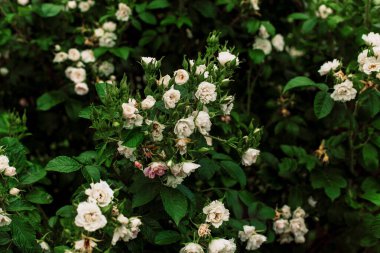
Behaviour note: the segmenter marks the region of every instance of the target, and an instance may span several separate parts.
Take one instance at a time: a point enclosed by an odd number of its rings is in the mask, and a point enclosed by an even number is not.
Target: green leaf
[[[31,211],[36,209],[36,207],[31,204],[30,203],[23,200],[18,199],[10,203],[7,207],[7,211],[12,211],[16,212],[25,211]]]
[[[106,89],[107,83],[96,83],[95,86],[97,93],[99,97],[99,98],[103,104],[105,103],[106,95],[107,95],[107,91]]]
[[[313,30],[317,23],[318,19],[316,18],[311,18],[313,19],[306,20],[303,24],[301,30],[304,33],[309,33]]]
[[[100,174],[101,166],[93,165],[87,165],[82,169],[82,173],[84,177],[85,177],[88,182],[98,182],[100,179]]]
[[[70,218],[75,216],[76,212],[73,206],[71,205],[67,205],[60,208],[60,209],[56,211],[56,215],[64,218]]]
[[[39,252],[35,250],[37,245],[36,240],[36,234],[33,228],[25,219],[20,216],[14,216],[13,215],[11,225],[10,223],[13,242],[21,251],[22,252],[30,253],[35,252]]]
[[[133,195],[132,202],[132,208],[134,208],[142,206],[152,201],[159,193],[159,185],[157,184],[141,184],[136,191],[135,190]],[[149,187],[149,190],[145,190],[148,189]]]
[[[31,192],[26,195],[26,200],[36,204],[50,204],[53,200],[52,196],[46,192],[40,189],[37,189]]]
[[[293,13],[291,14],[286,18],[291,22],[295,20],[304,20],[309,19],[309,16],[307,14],[303,13]]]
[[[68,173],[76,171],[80,169],[82,165],[75,160],[69,157],[65,156],[58,156],[52,160],[47,164],[45,169],[48,171],[54,171],[64,173]]]
[[[267,31],[271,36],[275,35],[276,31],[275,27],[270,23],[272,22],[266,21],[262,21],[261,24],[265,27]]]
[[[201,0],[203,1],[198,1],[194,6],[201,14],[203,16],[207,18],[215,18],[216,16],[216,9],[215,4],[211,2],[206,0]]]
[[[38,12],[39,15],[43,17],[53,17],[59,14],[64,8],[62,5],[60,5],[49,3],[45,3],[43,4],[42,4]]]
[[[119,48],[115,48],[109,49],[110,52],[116,56],[122,59],[127,60],[129,56],[131,49],[132,48],[126,47],[121,47]]]
[[[0,245],[5,245],[10,243],[11,241],[11,239],[9,235],[7,234],[9,233],[4,232],[0,232]]]
[[[379,157],[377,149],[372,145],[368,143],[363,146],[362,150],[363,164],[365,168],[371,171],[374,171],[378,169],[379,167]]]
[[[218,163],[215,161],[211,159],[207,158],[202,158],[197,162],[202,166],[195,172],[198,173],[201,177],[202,179],[209,180],[212,178],[215,173],[215,172],[219,171],[220,167]]]
[[[365,193],[360,197],[367,200],[371,202],[377,206],[380,206],[380,193],[372,192],[367,192]]]
[[[317,118],[320,119],[321,119],[329,115],[333,108],[334,104],[334,102],[331,97],[329,93],[325,91],[319,91],[316,95],[314,101],[314,112]]]
[[[288,82],[285,86],[283,92],[284,93],[290,90],[291,89],[302,87],[306,87],[315,86],[315,82],[307,77],[301,76],[299,76],[294,78],[289,81]]]
[[[137,147],[143,142],[144,138],[144,133],[140,132],[138,132],[132,135],[133,136],[128,136],[126,141],[124,141],[123,145],[124,145],[131,148],[135,148]]]
[[[103,47],[99,47],[97,48],[96,48],[93,50],[95,58],[98,58],[104,54],[109,50],[109,48]]]
[[[324,190],[326,194],[332,201],[336,199],[336,198],[340,196],[340,190],[341,188],[345,188],[347,186],[347,182],[337,171],[331,170],[315,170],[311,175],[310,180],[311,178],[312,187],[315,189],[324,188]]]
[[[255,64],[260,64],[264,62],[265,58],[265,54],[262,50],[258,49],[249,49],[248,53],[250,58],[253,62]]]
[[[157,20],[155,16],[152,13],[148,12],[143,12],[139,14],[140,19],[143,21],[148,24],[155,25],[157,24]]]
[[[161,20],[160,24],[161,26],[165,26],[169,25],[176,24],[177,20],[177,18],[176,17],[172,15],[169,15],[167,16],[163,19]]]
[[[42,111],[46,111],[59,104],[65,101],[66,99],[66,94],[65,94],[61,91],[53,91],[51,92],[47,92],[45,93],[37,99],[37,109]]]
[[[154,243],[158,245],[167,245],[172,244],[180,240],[181,238],[180,234],[178,232],[171,230],[167,230],[157,233],[157,234],[154,239]]]
[[[165,8],[170,6],[170,3],[166,0],[154,0],[147,5],[147,9],[160,9]]]
[[[174,221],[176,224],[178,226],[181,219],[184,218],[187,212],[187,207],[188,205],[186,197],[182,194],[179,190],[166,187],[162,187],[160,193],[163,204],[165,210]]]
[[[78,117],[86,119],[90,119],[92,111],[92,110],[91,106],[89,106],[84,108],[79,112]]]
[[[246,184],[246,177],[245,173],[241,167],[240,166],[240,165],[232,161],[220,161],[221,165],[223,168],[230,176],[231,177],[239,182],[242,188],[244,188]]]
[[[255,19],[250,19],[246,24],[247,29],[248,33],[253,34],[257,32],[260,26],[260,24],[259,20]]]

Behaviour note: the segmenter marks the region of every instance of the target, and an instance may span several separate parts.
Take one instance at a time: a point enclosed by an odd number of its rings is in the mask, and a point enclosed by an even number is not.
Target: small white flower
[[[113,195],[114,193],[112,189],[110,187],[107,182],[100,180],[100,182],[96,183],[92,183],[90,184],[90,188],[85,190],[85,194],[89,196],[87,201],[93,201],[99,205],[101,207],[105,207],[109,205],[113,199]]]
[[[294,235],[296,237],[304,236],[308,231],[308,230],[305,223],[303,218],[293,218],[292,220],[291,218],[289,225],[290,223],[290,229],[291,231]]]
[[[185,84],[188,80],[189,79],[189,75],[187,71],[183,69],[180,69],[174,72],[174,80],[176,84],[181,85]]]
[[[325,19],[333,13],[333,10],[325,5],[323,3],[322,6],[321,4],[316,12],[316,16],[322,18],[320,19]]]
[[[51,252],[50,251],[50,246],[44,241],[43,241],[39,243],[40,246],[43,251]]]
[[[20,192],[21,191],[17,188],[14,187],[10,189],[9,192],[10,195],[17,196]]]
[[[276,234],[281,234],[285,233],[290,232],[289,221],[285,219],[277,219],[273,224],[273,229]]]
[[[151,95],[149,95],[141,102],[141,106],[143,110],[147,110],[152,108],[155,105],[156,101]]]
[[[204,77],[207,78],[208,76],[208,72],[205,70],[207,69],[206,65],[202,64],[203,65],[196,66],[195,75],[199,75],[197,76],[204,74]]]
[[[157,61],[156,58],[152,57],[141,57],[142,63],[146,64],[147,65],[151,64],[155,66],[157,65]]]
[[[227,240],[225,239],[214,239],[209,243],[208,248],[208,253],[234,253],[236,250],[236,245],[234,241],[234,239]]]
[[[363,35],[362,34],[362,39],[364,40],[367,45],[372,46],[380,46],[380,34],[378,33],[370,32],[369,34]]]
[[[201,245],[200,245],[196,243],[189,243],[184,246],[186,247],[183,247],[180,251],[180,253],[204,253],[204,251]]]
[[[9,167],[9,161],[8,157],[4,155],[0,155],[0,173],[2,173],[5,169]]]
[[[60,63],[66,61],[68,58],[68,54],[64,52],[58,52],[60,53],[56,53],[54,58],[53,61],[53,62],[58,63]]]
[[[353,82],[347,79],[342,83],[338,84],[334,86],[334,91],[331,95],[331,97],[334,101],[345,102],[355,99],[357,92],[358,91],[354,88],[353,87]]]
[[[75,225],[79,227],[83,227],[86,231],[92,232],[104,227],[107,223],[107,221],[106,217],[102,214],[100,209],[95,203],[85,202],[80,202],[77,208],[77,215],[75,218]]]
[[[102,37],[104,35],[105,31],[101,28],[98,28],[94,30],[94,36],[97,37]]]
[[[24,6],[28,4],[29,2],[29,0],[17,0],[17,3],[20,5]]]
[[[362,71],[368,75],[369,75],[373,72],[379,72],[380,70],[380,59],[378,59],[375,57],[367,57],[364,61],[364,63],[362,67]]]
[[[331,71],[335,71],[341,64],[341,62],[339,60],[335,59],[333,61],[329,61],[324,63],[320,68],[318,71],[321,76],[326,75]]]
[[[8,75],[9,72],[8,68],[4,67],[1,67],[0,70],[0,75],[2,76],[4,76]]]
[[[4,175],[7,176],[12,177],[16,175],[17,174],[16,172],[16,168],[14,167],[7,167],[6,169],[5,167]]]
[[[276,34],[272,39],[272,44],[275,49],[276,50],[280,52],[282,52],[283,51],[285,46],[285,42],[283,36],[280,34]]]
[[[226,209],[223,203],[217,200],[215,200],[208,205],[203,208],[203,213],[206,214],[206,222],[211,223],[215,228],[219,228],[222,225],[223,221],[227,221],[229,220],[229,216],[230,214],[228,209]]]
[[[177,164],[176,164],[170,167],[170,169],[173,175],[177,177],[186,177],[190,175],[193,172],[200,167],[200,165],[192,162],[185,162]]]
[[[83,1],[79,3],[78,8],[79,8],[81,12],[87,12],[90,8],[91,6],[89,2],[83,2]]]
[[[76,83],[74,89],[74,90],[76,94],[81,96],[86,95],[89,91],[88,85],[85,83]]]
[[[251,6],[252,4],[253,9],[257,11],[260,10],[259,4],[259,0],[250,0]]]
[[[246,247],[247,250],[255,250],[260,248],[263,243],[267,241],[267,237],[263,235],[259,234],[255,234],[251,236],[248,241]]]
[[[181,96],[180,92],[172,87],[172,88],[165,92],[163,96],[163,98],[166,110],[167,109],[171,109],[175,108],[176,105],[179,101]]]
[[[362,69],[362,64],[363,66],[366,61],[368,57],[369,50],[367,49],[363,50],[358,56],[357,61],[359,64],[360,66],[361,64],[361,71]]]
[[[281,215],[283,218],[288,219],[290,218],[292,214],[291,215],[291,210],[289,206],[288,205],[284,205],[281,209]]]
[[[245,166],[250,166],[255,163],[257,159],[260,154],[260,150],[259,150],[252,148],[248,148],[250,149],[246,150],[242,157],[242,164]]]
[[[135,152],[136,148],[130,148],[122,145],[122,143],[124,142],[120,141],[116,144],[118,144],[118,148],[117,149],[119,153],[120,154],[125,156],[125,158],[129,159],[131,161],[135,161],[136,159],[135,155],[134,154],[134,150]]]
[[[83,50],[81,53],[81,57],[82,61],[86,63],[95,62],[95,58],[94,53],[91,49],[86,49],[88,50]]]
[[[301,207],[297,207],[294,211],[293,214],[293,218],[305,218],[306,213],[305,212]]]
[[[153,141],[161,141],[163,138],[163,134],[162,134],[165,128],[165,126],[157,121],[154,121],[146,120],[146,124],[148,125],[152,125],[152,130],[151,134]]]
[[[228,63],[234,60],[235,60],[236,64],[236,66],[239,65],[239,61],[238,57],[237,57],[233,54],[232,54],[228,51],[222,51],[224,52],[219,52],[217,59],[220,64],[221,65],[223,66]]]
[[[70,71],[69,78],[75,83],[81,83],[85,81],[86,77],[86,70],[83,68],[71,68]]]
[[[244,242],[248,240],[252,235],[256,234],[255,228],[254,226],[244,225],[243,227],[243,231],[239,231],[238,234],[238,236],[242,242]]]
[[[72,49],[69,49],[68,54],[68,59],[72,61],[78,61],[80,59],[81,55],[78,49],[74,48],[70,48]]]
[[[118,9],[116,13],[115,12],[116,19],[121,21],[125,21],[125,22],[129,20],[129,18],[132,13],[132,11],[130,7],[123,3],[119,3],[118,5]]]
[[[73,0],[72,1],[68,1],[66,6],[67,6],[68,9],[75,9],[77,6],[77,2]]]
[[[315,208],[317,203],[317,202],[311,195],[308,199],[308,203],[311,207]]]
[[[159,86],[163,85],[166,89],[168,87],[171,77],[168,75],[166,75],[161,77],[159,78],[161,79],[157,80],[157,85]]]
[[[211,129],[212,124],[208,113],[204,111],[199,111],[201,112],[193,112],[193,116],[195,116],[195,124],[198,129],[199,132],[203,135],[208,135]]]
[[[105,76],[109,76],[110,75],[114,72],[115,68],[113,64],[111,62],[105,61],[101,63],[98,68],[99,73]]]
[[[259,36],[264,39],[268,39],[270,36],[265,26],[264,25],[260,25],[259,30]]]
[[[107,21],[109,22],[105,22],[102,26],[103,29],[108,32],[113,32],[115,31],[117,26],[116,23],[115,23],[111,21]]]
[[[257,37],[253,45],[253,49],[258,49],[263,51],[265,55],[269,55],[271,53],[272,49],[272,47],[271,43],[268,39],[264,39],[259,37]]]
[[[182,177],[177,177],[170,175],[168,175],[166,179],[165,185],[172,188],[175,188],[183,182],[184,178]]]
[[[96,247],[97,245],[94,241],[89,239],[90,238],[86,238],[75,242],[74,244],[74,248],[76,251],[83,252],[92,252],[92,249]]]
[[[115,33],[111,32],[105,32],[99,39],[99,45],[100,47],[104,47],[111,48],[115,46],[116,44],[117,35]]]
[[[8,226],[12,221],[2,209],[1,207],[0,210],[0,227],[4,226]]]
[[[202,104],[207,104],[216,100],[217,95],[216,91],[216,87],[214,84],[204,81],[200,83],[196,92],[195,95],[196,98],[199,99]]]
[[[194,121],[194,117],[191,116],[187,118],[183,118],[179,120],[178,120],[174,128],[174,132],[177,136],[179,138],[184,138],[188,137],[194,132],[195,126]]]
[[[135,118],[138,111],[133,103],[123,103],[122,106],[123,113],[123,117],[126,119],[130,119]]]

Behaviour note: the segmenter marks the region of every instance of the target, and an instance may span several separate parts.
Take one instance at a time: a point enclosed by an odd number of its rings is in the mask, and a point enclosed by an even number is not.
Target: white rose
[[[230,114],[232,110],[234,105],[233,100],[234,102],[234,96],[229,96],[222,102],[226,102],[225,103],[220,105],[220,109],[221,109],[224,115],[230,115]]]
[[[290,220],[290,229],[292,233],[293,233],[295,237],[304,236],[308,231],[307,227],[306,226],[303,218],[292,218],[294,219]]]
[[[10,195],[17,196],[20,192],[21,191],[17,188],[14,187],[10,189],[9,192]]]
[[[290,228],[289,225],[289,221],[285,219],[277,219],[273,224],[273,229],[276,234],[281,234],[289,232]]]
[[[117,27],[116,23],[115,23],[111,21],[107,21],[109,22],[105,22],[102,26],[103,29],[108,32],[114,32],[116,29],[116,25]]]
[[[259,36],[264,39],[268,39],[270,36],[265,26],[264,25],[260,25],[259,30]]]
[[[157,121],[146,120],[146,124],[148,125],[152,125],[152,131],[151,133],[153,141],[161,141],[163,138],[163,134],[162,134],[165,127],[163,124],[161,124]]]
[[[77,214],[75,218],[75,225],[79,227],[83,227],[86,231],[92,232],[104,227],[107,223],[107,221],[106,217],[102,214],[100,209],[95,203],[85,202],[80,202],[77,208]]]
[[[77,61],[79,60],[81,55],[78,49],[72,48],[70,50],[69,48],[68,55],[68,59],[72,61]]]
[[[116,44],[117,35],[115,33],[109,32],[105,32],[99,39],[99,46],[102,47],[106,47],[110,48],[115,46]]]
[[[250,166],[255,163],[261,151],[253,148],[248,148],[250,149],[246,150],[242,157],[242,164],[245,166]]]
[[[280,34],[276,34],[272,39],[272,44],[274,48],[278,51],[283,51],[285,46],[285,42],[283,36]]]
[[[135,155],[134,154],[134,150],[135,152],[136,148],[130,148],[122,145],[122,143],[124,142],[120,141],[116,144],[118,144],[118,148],[117,149],[119,153],[120,154],[125,156],[125,158],[129,159],[131,161],[135,161],[136,159]]]
[[[102,28],[98,28],[94,30],[94,36],[97,37],[102,37],[104,34],[105,33],[103,29]]]
[[[17,3],[20,5],[24,6],[28,4],[29,2],[29,0],[17,0]]]
[[[256,234],[256,231],[254,226],[244,225],[243,227],[243,231],[239,231],[238,234],[238,236],[242,242],[244,242],[248,240],[252,235]]]
[[[170,175],[168,175],[166,179],[165,185],[172,188],[175,188],[183,182],[184,178],[182,177],[177,177]]]
[[[129,219],[122,214],[119,214],[117,218],[117,221],[124,225],[128,225],[129,223]]]
[[[317,12],[316,11],[316,16],[322,18],[320,19],[325,19],[334,12],[333,11],[333,10],[325,5],[323,4],[321,5],[320,5]]]
[[[8,68],[4,67],[1,67],[0,70],[0,75],[2,76],[4,76],[8,75],[9,72]]]
[[[126,119],[131,119],[136,117],[136,114],[138,111],[132,103],[123,103],[122,106],[123,113],[123,117]]]
[[[67,53],[63,52],[58,52],[60,53],[56,53],[54,58],[53,61],[53,62],[58,63],[60,63],[65,61],[69,58],[68,57]]]
[[[220,64],[221,65],[223,66],[228,63],[234,60],[235,60],[236,64],[236,66],[239,65],[239,59],[233,54],[227,51],[222,51],[224,52],[219,52],[217,59]]]
[[[157,84],[158,86],[162,85],[166,88],[168,87],[171,77],[168,75],[166,75],[161,77],[159,78],[161,79],[157,80]]]
[[[114,231],[113,236],[111,243],[112,245],[116,245],[116,244],[120,239],[126,242],[127,242],[132,239],[132,233],[127,227],[122,225],[123,226],[116,227]]]
[[[147,65],[151,64],[155,66],[156,66],[157,62],[156,58],[152,57],[141,57],[142,63],[146,64]]]
[[[291,210],[289,206],[288,205],[284,205],[281,209],[281,214],[283,218],[288,219],[290,218],[292,214],[291,215]]]
[[[260,10],[259,4],[259,0],[250,0],[251,6],[252,4],[253,9],[257,11]]]
[[[230,214],[228,209],[226,209],[223,203],[217,200],[215,200],[208,205],[203,208],[203,213],[206,214],[206,222],[211,223],[215,228],[219,228],[222,225],[223,221],[227,221],[229,220],[229,216]]]
[[[377,72],[380,71],[380,59],[378,59],[374,57],[367,57],[364,61],[364,63],[362,67],[362,71],[368,75],[369,75],[373,72]]]
[[[224,239],[214,239],[209,243],[208,248],[208,253],[234,253],[236,250],[236,244],[235,244],[233,239],[228,240]]]
[[[117,20],[124,21],[128,21],[130,16],[132,13],[132,11],[130,7],[123,3],[119,3],[118,5],[118,9],[116,13],[115,14]]]
[[[100,182],[96,183],[92,183],[90,184],[90,188],[85,190],[85,194],[89,196],[87,201],[95,201],[100,207],[104,207],[109,205],[113,199],[113,195],[114,193],[112,189],[110,187],[107,182],[100,180]]]
[[[248,241],[246,247],[247,250],[252,250],[252,251],[260,248],[262,244],[266,241],[267,241],[267,237],[263,235],[259,234],[255,234],[251,236]]]
[[[102,62],[98,68],[98,70],[102,75],[107,76],[111,75],[114,71],[115,69],[114,65],[111,62],[105,61],[103,62]]]
[[[14,167],[7,167],[6,169],[5,167],[4,175],[7,176],[12,177],[16,175],[17,174],[16,172],[16,168]]]
[[[8,226],[12,221],[2,209],[1,207],[0,210],[0,227],[4,226]]]
[[[174,128],[174,132],[177,136],[179,138],[183,138],[188,137],[193,133],[195,128],[194,119],[191,115],[190,117],[186,118],[179,119]]]
[[[186,247],[183,247],[180,251],[180,253],[204,253],[204,251],[200,244],[194,243],[189,243],[184,246]]]
[[[367,61],[366,60],[368,57],[369,50],[367,49],[363,50],[358,56],[357,61],[359,64],[360,65],[365,65],[363,64]]]
[[[271,43],[268,39],[264,39],[259,37],[257,37],[253,45],[253,49],[258,49],[263,51],[265,55],[269,55],[271,53],[272,49],[272,47]]]
[[[50,251],[50,246],[44,241],[43,241],[39,243],[40,246],[43,251]]]
[[[4,155],[0,155],[0,173],[2,173],[8,166],[9,168],[9,161],[8,157]]]
[[[170,169],[173,175],[177,177],[184,177],[188,176],[193,172],[200,167],[200,165],[192,162],[185,162],[177,164],[176,164],[170,167]]]
[[[366,35],[362,35],[362,39],[364,40],[367,45],[372,46],[380,46],[380,34],[378,33],[370,32],[370,33]]]
[[[335,59],[333,61],[329,61],[324,63],[320,68],[318,71],[321,76],[326,75],[331,71],[335,71],[341,64],[341,62],[339,60]]]
[[[208,76],[208,72],[205,70],[207,69],[206,65],[202,64],[202,65],[197,66],[195,71],[195,75],[200,75],[204,74],[204,75],[207,79],[206,72]]]
[[[68,1],[67,4],[67,8],[70,9],[74,9],[78,6],[77,5],[76,1],[72,0],[74,1]]]
[[[86,63],[95,62],[95,58],[94,53],[91,49],[86,49],[88,50],[83,50],[81,53],[81,57],[82,61]]]
[[[202,104],[207,104],[216,100],[217,95],[216,91],[216,87],[214,84],[207,82],[204,81],[200,83],[196,92],[195,95],[196,98],[199,99]]]
[[[305,218],[306,213],[305,212],[301,207],[297,207],[294,211],[293,214],[293,218]]]
[[[200,112],[196,112],[192,113],[196,116],[195,120],[195,124],[197,127],[199,132],[203,135],[208,135],[210,130],[211,130],[212,123],[211,123],[209,114],[207,112],[201,111]]]
[[[91,7],[89,3],[87,2],[80,2],[78,8],[79,8],[81,12],[87,12],[90,8]]]
[[[166,109],[170,109],[175,108],[176,105],[180,99],[181,95],[179,91],[174,89],[173,86],[172,88],[165,92],[163,96],[163,98],[165,106]]]
[[[331,95],[331,97],[334,101],[345,102],[355,99],[357,92],[358,91],[354,88],[353,87],[353,82],[347,79],[342,83],[338,84],[334,86],[334,91]]]
[[[183,155],[187,153],[187,143],[190,142],[190,139],[186,138],[181,138],[176,140],[176,145],[175,145],[176,147],[179,151],[180,155]]]
[[[81,96],[86,95],[89,91],[88,85],[85,83],[76,83],[74,89],[74,90],[76,94]]]
[[[74,249],[80,252],[92,252],[92,249],[96,247],[97,245],[96,243],[88,238],[86,238],[75,242],[74,245]]]
[[[189,75],[187,71],[183,69],[180,69],[174,72],[174,77],[175,79],[174,80],[176,84],[181,85],[185,84],[188,80],[189,79]]]
[[[86,70],[83,68],[72,68],[70,74],[69,78],[75,83],[81,83],[85,81],[86,77]]]
[[[141,106],[143,110],[147,110],[152,108],[155,105],[156,101],[151,95],[149,95],[141,102]]]
[[[75,68],[70,66],[66,68],[65,71],[65,76],[70,79],[70,76],[73,71]]]

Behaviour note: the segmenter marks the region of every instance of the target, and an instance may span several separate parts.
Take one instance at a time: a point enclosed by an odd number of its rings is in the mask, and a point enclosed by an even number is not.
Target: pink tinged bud
[[[17,188],[11,188],[9,192],[9,194],[14,195],[12,196],[17,196],[19,194],[20,190]]]
[[[156,177],[157,176],[163,176],[168,168],[165,163],[161,162],[152,162],[148,167],[143,170],[145,176],[150,178],[152,179]]]
[[[141,170],[143,166],[140,162],[136,161],[135,160],[134,165],[135,167]]]
[[[16,175],[17,174],[16,172],[16,168],[14,167],[7,167],[4,172],[4,175],[7,176],[12,177]]]

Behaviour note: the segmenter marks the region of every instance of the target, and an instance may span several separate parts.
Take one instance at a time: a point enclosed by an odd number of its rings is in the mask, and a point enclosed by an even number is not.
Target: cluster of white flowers
[[[272,44],[276,51],[282,52],[284,50],[285,44],[284,38],[281,34],[277,34],[270,40],[269,41],[270,35],[267,31],[264,25],[261,25],[259,29],[259,36],[255,38],[255,42],[253,44],[253,49],[257,49],[263,51],[265,55],[269,55],[272,51]]]
[[[308,231],[304,219],[306,215],[305,211],[299,207],[292,213],[290,207],[284,204],[280,211],[280,217],[274,221],[273,225],[273,229],[276,234],[280,235],[279,239],[280,244],[289,243],[294,240],[296,244],[297,243],[305,243],[305,235]]]
[[[238,234],[239,237],[242,242],[246,242],[247,241],[246,249],[249,250],[255,250],[261,247],[262,244],[266,241],[267,241],[267,237],[263,235],[257,233],[255,227],[253,226],[246,225],[244,226],[243,227],[243,231],[239,231]]]
[[[85,1],[79,0],[69,0],[66,4],[66,10],[72,10],[79,9],[81,13],[87,12],[91,9],[90,8],[94,6],[95,5],[95,1],[93,0],[83,0]]]
[[[363,50],[358,56],[359,70],[363,72],[368,75],[375,73],[377,78],[380,79],[380,34],[371,32],[371,33],[363,35],[362,38],[366,44],[369,48]]]
[[[0,173],[4,173],[5,176],[12,177],[16,175],[16,168],[12,166],[9,165],[9,161],[8,157],[4,155],[0,155]]]
[[[333,13],[333,10],[324,4],[323,4],[319,6],[317,11],[315,13],[316,16],[322,19],[325,19]]]
[[[85,193],[88,197],[87,201],[79,203],[77,210],[77,215],[75,218],[75,225],[79,227],[83,227],[86,231],[92,232],[104,227],[107,223],[107,219],[102,213],[100,207],[105,207],[109,205],[112,201],[113,197],[113,190],[109,187],[108,183],[104,181],[100,181],[99,183],[91,183],[89,189],[86,189]]]
[[[143,118],[139,113],[137,106],[138,105],[135,99],[129,99],[128,103],[124,103],[122,104],[123,116],[124,120],[125,118],[125,122],[124,126],[125,128],[130,129],[136,126],[142,126],[143,122]]]
[[[116,44],[117,36],[115,32],[117,27],[117,24],[111,21],[106,21],[108,22],[103,23],[102,27],[100,27],[94,30],[94,37],[98,42],[100,47],[104,47],[111,48],[115,46]]]
[[[4,226],[8,226],[12,221],[1,207],[0,210],[0,227]]]
[[[116,243],[120,240],[124,240],[122,241],[127,242],[133,239],[137,238],[138,233],[140,232],[140,228],[139,228],[142,224],[141,220],[137,217],[133,217],[129,218],[125,217],[123,214],[119,214],[117,218],[117,220],[121,225],[115,228],[112,240],[112,245],[116,245]]]

